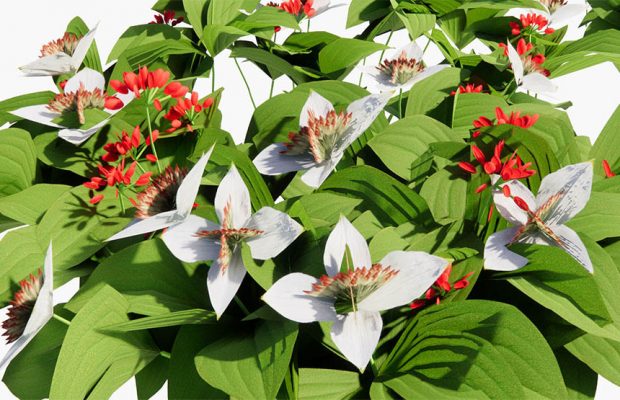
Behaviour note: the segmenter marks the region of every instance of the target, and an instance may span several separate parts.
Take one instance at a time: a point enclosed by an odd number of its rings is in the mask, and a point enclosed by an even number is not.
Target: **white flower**
[[[39,59],[19,68],[21,69],[27,76],[50,76],[59,75],[76,72],[81,65],[93,41],[97,25],[79,40],[75,35],[67,34],[62,38],[45,45],[42,50],[42,55]]]
[[[389,95],[383,94],[367,96],[351,103],[345,112],[337,113],[330,102],[312,90],[300,114],[300,132],[290,135],[290,143],[278,143],[270,145],[263,150],[253,161],[260,173],[267,175],[277,175],[293,171],[306,170],[301,179],[308,185],[315,188],[319,187],[334,169],[343,156],[346,148],[362,134],[376,118],[383,109],[389,99]]]
[[[512,180],[499,186],[503,189],[494,189],[493,194],[495,205],[500,214],[514,226],[491,235],[485,244],[484,257],[484,265],[486,269],[509,271],[519,269],[528,263],[528,259],[508,250],[506,246],[513,243],[524,243],[556,246],[566,251],[589,271],[594,270],[586,248],[578,235],[564,224],[583,209],[590,197],[593,175],[593,170],[591,162],[586,162],[567,166],[543,178],[536,198],[520,181]]]
[[[544,93],[555,92],[557,87],[545,74],[545,70],[540,65],[536,56],[527,55],[528,50],[525,46],[524,38],[519,41],[519,46],[524,48],[517,51],[511,43],[507,41],[508,56],[514,75],[516,84],[526,90],[539,94]]]
[[[63,114],[52,110],[49,108],[65,108],[69,111],[81,113],[80,108],[76,103],[87,104],[87,107],[104,108],[106,96],[105,91],[105,79],[102,74],[86,67],[67,81],[62,94],[57,96],[49,105],[33,105],[11,111],[12,114],[24,119],[60,129],[58,136],[72,144],[79,145],[89,138],[108,122],[109,117],[87,129],[67,128],[52,121]],[[116,96],[125,104],[133,99],[133,93],[127,95],[117,94]],[[108,110],[113,116],[119,109]]]
[[[576,4],[574,3],[568,4],[567,0],[541,0],[537,1],[544,7],[544,10],[528,8],[515,8],[506,13],[506,16],[514,16],[518,18],[521,14],[533,13],[543,15],[549,22],[549,26],[553,28],[559,28],[565,26],[573,19],[587,11],[587,3]]]
[[[363,371],[371,358],[379,339],[382,327],[381,311],[407,304],[422,295],[436,280],[448,265],[446,260],[423,252],[395,251],[388,254],[378,264],[372,265],[369,249],[363,237],[346,218],[342,217],[327,240],[324,256],[324,262],[327,274],[318,279],[302,273],[289,274],[277,281],[263,296],[263,300],[284,317],[297,322],[332,321],[331,338],[343,355],[359,369]],[[346,272],[341,272],[342,257],[346,257]],[[351,258],[350,266],[346,248]]]
[[[52,252],[52,244],[50,243],[45,257],[43,275],[36,276],[32,275],[21,283],[21,290],[17,293],[9,311],[9,317],[2,325],[6,330],[5,335],[12,344],[8,351],[0,362],[0,370],[18,354],[23,350],[26,346],[53,316],[53,275]]]
[[[221,316],[237,292],[246,273],[246,269],[242,260],[240,243],[245,242],[249,247],[253,258],[263,260],[275,257],[293,242],[301,233],[304,228],[286,214],[269,207],[263,207],[252,216],[249,192],[234,164],[220,184],[217,190],[214,205],[220,224],[195,216],[190,216],[184,223],[173,226],[162,235],[162,239],[175,256],[185,262],[193,262],[214,260],[208,273],[207,286],[212,305],[218,317]]]
[[[207,153],[205,153],[185,176],[180,184],[175,182],[178,186],[175,197],[175,209],[164,211],[133,222],[126,228],[109,238],[107,241],[116,240],[141,234],[149,233],[155,231],[170,227],[171,228],[190,219],[195,199],[198,193],[204,170],[211,154],[214,146],[212,146]]]
[[[374,78],[374,86],[376,90],[381,92],[398,90],[407,91],[415,84],[432,75],[448,67],[448,65],[438,65],[427,67],[422,60],[423,56],[423,51],[414,41],[398,49],[392,53],[385,60],[381,60],[381,65],[364,68],[364,72]]]

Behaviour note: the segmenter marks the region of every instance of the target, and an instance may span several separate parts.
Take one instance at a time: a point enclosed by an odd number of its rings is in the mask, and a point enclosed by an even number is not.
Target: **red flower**
[[[610,166],[607,160],[603,160],[602,163],[603,168],[606,176],[607,178],[611,178],[617,175],[612,171]]]
[[[539,33],[550,34],[554,32],[554,29],[547,26],[549,22],[543,15],[539,15],[532,13],[524,14],[519,16],[520,23],[516,22],[510,22],[509,24],[512,29],[511,31],[512,35],[517,35],[521,34],[522,30],[526,30],[528,34],[535,33]]]
[[[164,87],[168,81],[170,76],[169,72],[162,69],[158,69],[151,72],[148,71],[147,67],[141,67],[137,74],[132,72],[123,72],[123,81],[115,80],[110,80],[110,85],[118,92],[124,94],[132,91],[136,97],[140,97],[141,91],[148,89],[158,89]]]
[[[89,203],[94,205],[100,202],[104,197],[104,195],[98,194],[100,195],[93,196],[89,201]]]
[[[495,111],[497,119],[496,125],[509,124],[519,127],[524,128],[529,128],[535,124],[539,117],[538,113],[530,116],[531,115],[525,115],[521,117],[519,111],[513,112],[510,113],[510,116],[506,116],[506,115],[501,108],[497,107]]]
[[[172,106],[164,118],[171,121],[171,128],[166,131],[171,132],[179,128],[184,124],[180,120],[185,119],[186,126],[189,131],[193,131],[192,124],[198,113],[212,106],[214,102],[213,98],[208,98],[201,104],[199,100],[197,92],[192,92],[190,98],[177,98],[177,105]]]
[[[166,10],[161,14],[154,14],[154,20],[149,23],[152,24],[167,24],[171,26],[175,26],[183,21],[184,19],[182,16],[175,19],[175,10]]]
[[[535,174],[537,172],[533,169],[529,169],[532,163],[530,162],[524,164],[518,155],[516,155],[516,150],[511,157],[503,166],[500,172],[500,174],[503,180],[506,181],[514,179],[520,179],[527,178]]]
[[[135,183],[136,186],[143,186],[149,183],[150,183],[150,179],[152,174],[152,172],[145,172],[145,173],[141,175]]]
[[[189,90],[189,88],[185,86],[178,82],[172,82],[164,89],[164,93],[172,97],[176,98],[180,97],[184,97]]]
[[[450,264],[444,271],[430,288],[426,291],[423,299],[417,299],[410,303],[410,310],[416,310],[431,304],[440,304],[441,300],[446,297],[449,292],[462,289],[468,286],[469,284],[468,278],[474,273],[470,272],[452,284],[450,284],[450,277],[452,270],[452,265]]]
[[[464,86],[460,85],[459,84],[458,88],[450,93],[451,96],[455,96],[457,92],[460,93],[481,93],[483,89],[483,85],[477,85],[470,83],[469,83]]]
[[[529,211],[529,207],[525,201],[521,198],[517,196],[516,195],[513,199],[516,205],[523,210],[527,212]]]
[[[155,155],[151,154],[148,154],[144,157],[148,160],[153,163],[157,162],[157,157]]]

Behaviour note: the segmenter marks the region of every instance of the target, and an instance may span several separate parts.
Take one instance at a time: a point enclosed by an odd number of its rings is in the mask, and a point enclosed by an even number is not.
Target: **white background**
[[[103,64],[117,38],[130,26],[152,21],[153,12],[149,9],[155,0],[109,0],[96,2],[80,0],[21,0],[3,3],[3,21],[0,32],[3,38],[3,55],[0,62],[0,100],[35,91],[55,90],[50,77],[23,77],[17,68],[37,58],[41,46],[51,40],[61,37],[68,22],[76,15],[82,17],[89,26],[100,23],[96,36],[96,40]],[[620,101],[620,75],[611,63],[606,63],[553,80],[560,88],[554,95],[554,100],[561,101],[571,100],[573,104],[568,113],[576,132],[594,140]],[[223,128],[231,133],[238,142],[243,140],[252,111],[252,107],[244,85],[232,61],[227,50],[216,57],[216,87],[225,87],[221,105],[223,116]],[[350,37],[360,32],[364,26],[345,30],[346,7],[339,7],[319,16],[312,21],[312,30],[327,30],[333,33]],[[255,99],[258,105],[268,98],[270,81],[260,70],[249,63],[241,63],[250,85]],[[600,378],[596,399],[620,399],[620,388]],[[136,398],[135,384],[132,380],[115,392],[114,398],[126,400]],[[72,282],[60,291],[55,291],[56,302],[66,302],[77,288],[76,283]],[[424,61],[431,64],[439,62],[442,58],[439,52],[430,46]],[[198,82],[196,89],[202,96],[210,92],[211,80],[205,79]],[[292,88],[289,79],[284,77],[276,81],[276,93]],[[406,43],[407,38],[405,34],[394,35],[391,44],[398,46]],[[14,399],[4,384],[0,382],[0,399]],[[576,38],[583,33],[572,25],[568,37]],[[153,398],[162,399],[167,398],[165,385]],[[353,72],[347,80],[357,82],[359,72]],[[378,56],[369,59],[368,63],[377,63]],[[6,347],[2,344],[0,348],[0,355],[4,354]],[[288,33],[283,30],[279,35],[281,39]],[[386,41],[385,35],[376,41]],[[478,51],[482,51],[478,46],[471,46]],[[3,320],[5,311],[1,310],[1,315]]]

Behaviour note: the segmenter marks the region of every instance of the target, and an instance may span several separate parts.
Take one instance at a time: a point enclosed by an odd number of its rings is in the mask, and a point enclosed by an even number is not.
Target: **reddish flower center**
[[[103,109],[110,105],[109,98],[101,89],[96,88],[92,91],[85,90],[83,83],[80,83],[80,87],[76,92],[63,93],[57,94],[50,102],[47,107],[51,111],[61,114],[67,112],[77,112],[80,124],[85,124],[85,118],[84,111],[87,109]]]
[[[75,50],[80,39],[76,35],[69,33],[65,33],[63,37],[59,39],[50,42],[42,46],[41,51],[41,57],[49,56],[60,53],[64,53],[70,56],[72,56]]]
[[[377,67],[381,73],[390,78],[389,79],[390,83],[395,84],[402,85],[407,83],[415,76],[424,70],[425,66],[421,60],[419,61],[413,58],[408,58],[406,52],[402,51],[398,58],[390,60],[386,59]]]
[[[32,313],[33,308],[40,292],[43,282],[43,276],[40,270],[37,275],[31,275],[20,282],[20,288],[15,294],[7,313],[8,317],[2,324],[2,328],[6,331],[2,334],[7,338],[7,343],[11,343],[18,339],[23,333],[29,319]]]
[[[167,211],[176,209],[176,193],[187,173],[186,169],[177,167],[173,168],[168,166],[162,174],[152,180],[150,185],[143,191],[137,195],[136,218],[143,219]]]

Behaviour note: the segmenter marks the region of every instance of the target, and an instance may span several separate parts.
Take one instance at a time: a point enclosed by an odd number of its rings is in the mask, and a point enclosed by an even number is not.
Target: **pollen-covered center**
[[[295,155],[310,153],[316,162],[319,163],[330,157],[335,146],[343,135],[351,118],[351,113],[330,111],[326,116],[317,116],[311,111],[309,111],[308,120],[308,126],[304,127],[297,133],[289,133],[289,143],[285,144],[287,148],[282,154]]]
[[[75,92],[63,93],[58,94],[52,99],[47,107],[51,111],[61,114],[67,112],[77,112],[80,124],[85,124],[85,119],[84,110],[89,108],[100,109],[104,109],[107,95],[100,89],[96,87],[92,92],[85,89],[82,82],[79,89]]]
[[[137,195],[136,218],[144,219],[160,213],[176,209],[176,194],[183,180],[187,174],[187,170],[177,166],[173,168],[168,166],[162,174],[152,180],[150,185],[143,191]]]
[[[333,276],[324,275],[319,278],[319,282],[313,284],[311,290],[305,291],[306,294],[317,297],[325,297],[335,299],[334,305],[338,314],[345,314],[352,311],[357,311],[357,304],[363,300],[398,274],[399,271],[393,269],[389,266],[385,267],[380,264],[375,264],[370,268],[358,268],[345,272],[341,272]]]
[[[31,275],[20,282],[20,289],[15,293],[14,298],[10,303],[7,315],[7,319],[2,323],[2,328],[6,331],[2,334],[7,338],[7,343],[11,343],[18,339],[23,333],[29,319],[32,313],[33,308],[40,292],[44,279],[40,269],[37,275]]]
[[[552,229],[546,221],[553,213],[562,212],[557,209],[559,201],[563,196],[564,192],[559,192],[552,196],[542,205],[535,212],[527,211],[529,217],[527,223],[518,230],[511,242],[512,243],[522,242],[523,243],[527,242],[528,237],[537,233],[541,233],[546,240],[550,243],[565,248],[566,244]]]
[[[41,51],[41,57],[49,56],[60,53],[64,53],[70,56],[72,56],[75,50],[80,39],[76,35],[69,33],[65,33],[62,38],[52,41],[42,46]]]
[[[419,61],[413,58],[408,58],[406,52],[402,51],[398,58],[390,60],[386,59],[377,67],[380,72],[388,78],[390,83],[401,85],[405,84],[425,69],[424,63],[420,60]]]
[[[550,75],[549,70],[545,69],[542,65],[545,61],[545,57],[541,54],[535,55],[520,55],[523,65],[523,69],[526,74],[534,72],[540,73],[545,76]]]
[[[567,4],[567,0],[541,0],[541,3],[545,5],[551,13],[552,13],[561,7]]]

